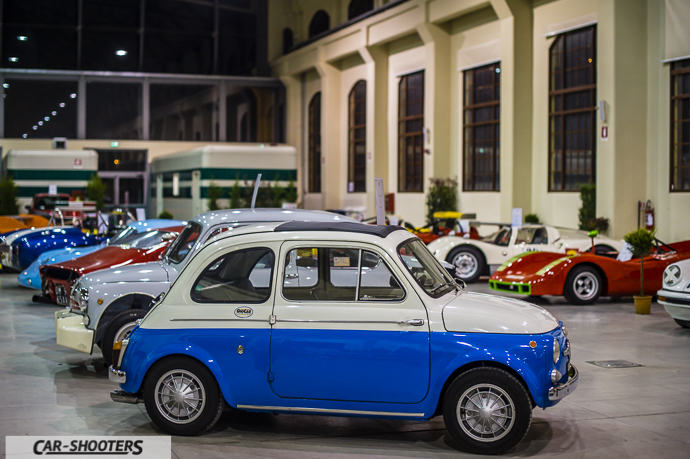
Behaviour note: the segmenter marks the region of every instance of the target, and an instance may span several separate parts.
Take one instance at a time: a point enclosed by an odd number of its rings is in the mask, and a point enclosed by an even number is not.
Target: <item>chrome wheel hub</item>
[[[456,256],[453,260],[453,265],[457,267],[457,272],[461,277],[466,278],[472,277],[476,272],[478,268],[478,263],[476,257],[470,253],[466,252],[462,252]]]
[[[511,429],[514,424],[515,416],[515,407],[511,398],[504,390],[497,386],[488,384],[480,384],[472,387],[463,393],[459,400],[456,410],[457,419],[462,430],[473,439],[483,442],[492,442],[504,437]]]
[[[202,412],[206,402],[205,389],[197,377],[193,374],[185,370],[173,370],[163,375],[158,381],[156,385],[156,405],[160,413],[167,419],[176,424],[186,424],[195,420]]]
[[[575,277],[574,282],[574,290],[579,299],[586,300],[591,299],[595,295],[598,290],[598,280],[592,273],[588,272],[582,272]]]

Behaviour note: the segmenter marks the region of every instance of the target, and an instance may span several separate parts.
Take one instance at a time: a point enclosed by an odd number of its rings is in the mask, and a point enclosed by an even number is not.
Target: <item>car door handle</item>
[[[405,324],[415,326],[423,326],[425,322],[424,319],[411,319],[409,320],[397,322],[400,324]]]
[[[299,275],[295,273],[290,273],[292,274],[286,274],[285,277],[287,279],[294,279],[299,277]]]

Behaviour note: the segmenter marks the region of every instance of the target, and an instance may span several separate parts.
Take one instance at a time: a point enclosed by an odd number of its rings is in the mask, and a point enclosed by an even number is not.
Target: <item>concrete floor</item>
[[[679,328],[659,305],[654,304],[650,316],[635,316],[631,299],[614,302],[604,299],[594,306],[569,306],[561,297],[536,300],[568,325],[575,363],[581,374],[578,390],[558,405],[545,411],[535,409],[532,426],[525,439],[505,456],[620,458],[624,457],[685,458],[690,456],[690,330]],[[109,392],[117,386],[108,380],[103,359],[58,347],[55,342],[53,314],[57,307],[30,303],[32,292],[16,285],[16,275],[2,274],[0,280],[0,453],[4,458],[5,435],[160,435],[151,424],[142,405],[127,405],[110,402]],[[454,458],[471,456],[457,451],[440,418],[424,423],[348,418],[226,412],[212,432],[200,437],[173,437],[173,457],[347,458],[366,457]],[[638,368],[606,369],[593,366],[585,361],[623,359],[645,365]],[[470,290],[488,292],[487,285],[472,285]]]

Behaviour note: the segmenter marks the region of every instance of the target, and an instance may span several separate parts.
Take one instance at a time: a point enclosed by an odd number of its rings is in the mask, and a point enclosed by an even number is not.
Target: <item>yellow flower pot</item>
[[[651,310],[651,304],[652,296],[634,296],[635,314],[650,314]]]

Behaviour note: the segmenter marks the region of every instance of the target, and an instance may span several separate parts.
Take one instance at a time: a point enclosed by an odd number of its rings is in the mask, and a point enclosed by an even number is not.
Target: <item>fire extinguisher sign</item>
[[[601,129],[601,141],[604,142],[608,141],[609,137],[609,133],[608,126],[602,126]]]

